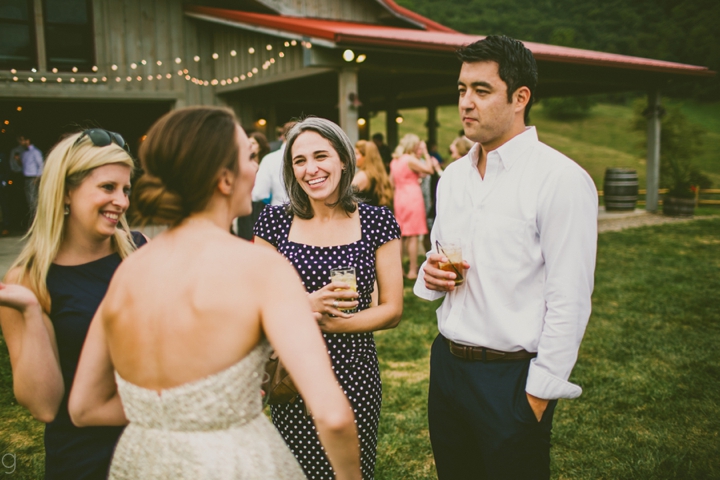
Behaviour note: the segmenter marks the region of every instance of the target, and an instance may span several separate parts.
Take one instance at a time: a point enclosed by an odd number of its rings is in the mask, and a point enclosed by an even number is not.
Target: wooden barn
[[[455,103],[458,66],[453,50],[483,37],[461,34],[386,0],[0,0],[0,14],[0,151],[13,147],[14,131],[27,131],[41,148],[49,148],[63,131],[82,125],[97,125],[124,133],[134,149],[147,128],[163,113],[174,108],[198,104],[231,106],[247,130],[262,130],[272,138],[275,127],[294,117],[313,114],[336,120],[353,140],[368,135],[370,112],[386,111],[388,144],[397,142],[396,111],[401,108],[428,108],[428,138],[435,138],[435,107]],[[649,95],[649,108],[648,210],[656,209],[659,160],[659,105],[661,89],[679,77],[712,75],[708,68],[541,44],[526,43],[538,60],[540,75],[538,97],[623,91],[646,91]]]

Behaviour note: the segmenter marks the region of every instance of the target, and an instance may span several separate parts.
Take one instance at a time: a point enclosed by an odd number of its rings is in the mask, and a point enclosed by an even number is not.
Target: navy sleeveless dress
[[[285,210],[284,206],[269,206],[264,209],[254,229],[255,235],[274,245],[295,267],[307,291],[312,293],[329,283],[330,269],[354,266],[356,271],[359,311],[369,308],[376,278],[375,261],[376,250],[388,241],[400,238],[400,229],[392,213],[386,207],[375,207],[360,202],[359,209],[362,236],[360,240],[346,245],[323,247],[300,244],[287,240],[293,218]],[[377,354],[373,333],[353,333],[333,334],[323,333],[335,374],[354,410],[361,449],[361,468],[364,479],[374,479],[378,427],[382,397],[382,389]],[[294,403],[272,406],[272,416],[273,422],[302,467],[307,478],[312,480],[333,479],[335,475],[320,443],[312,419],[303,415],[302,399]]]
[[[51,265],[48,272],[46,284],[51,298],[51,311],[49,316],[55,331],[60,363],[65,389],[65,393],[55,420],[46,425],[44,438],[46,455],[45,466],[45,479],[72,480],[105,479],[116,442],[125,427],[90,427],[80,428],[73,425],[68,413],[68,400],[83,344],[93,317],[108,288],[111,278],[121,262],[120,254],[115,253],[82,265],[71,266]],[[147,242],[139,232],[132,232],[134,242],[139,247]]]

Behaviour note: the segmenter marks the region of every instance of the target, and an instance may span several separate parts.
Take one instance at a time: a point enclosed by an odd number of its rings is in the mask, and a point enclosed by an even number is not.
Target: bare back
[[[263,274],[263,260],[268,252],[230,235],[218,228],[206,229],[183,227],[165,232],[126,260],[117,271],[101,308],[111,356],[115,368],[124,379],[144,388],[162,390],[205,377],[237,363],[255,347],[262,336],[261,307],[271,292],[262,292],[254,278]]]

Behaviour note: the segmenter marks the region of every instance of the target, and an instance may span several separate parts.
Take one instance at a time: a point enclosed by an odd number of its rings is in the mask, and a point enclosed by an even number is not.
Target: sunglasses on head
[[[124,149],[129,154],[130,152],[129,147],[122,136],[120,134],[103,129],[97,128],[84,130],[80,136],[79,136],[74,145],[77,145],[85,136],[89,137],[94,146],[100,147],[104,147],[114,143]]]

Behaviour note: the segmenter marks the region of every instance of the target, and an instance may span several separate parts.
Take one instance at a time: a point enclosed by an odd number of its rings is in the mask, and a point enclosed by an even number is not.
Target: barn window
[[[0,0],[0,70],[15,69],[28,70],[32,68],[37,68],[37,59],[35,37],[34,18],[32,6],[32,0]]]
[[[61,71],[68,71],[75,67],[80,71],[90,71],[95,62],[94,41],[93,36],[92,13],[89,0],[44,0],[44,13],[45,43],[48,69],[57,68]]]

